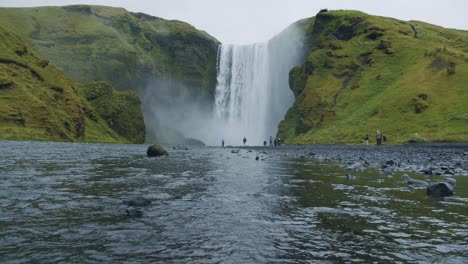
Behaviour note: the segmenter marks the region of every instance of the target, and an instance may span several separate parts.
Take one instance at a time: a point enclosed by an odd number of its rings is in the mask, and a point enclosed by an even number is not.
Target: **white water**
[[[250,45],[221,45],[218,50],[218,62],[217,85],[215,93],[215,107],[214,112],[217,137],[219,141],[224,138],[226,145],[241,145],[243,137],[247,137],[247,145],[261,145],[265,139],[268,143],[270,136],[275,137],[278,125],[294,101],[294,96],[288,85],[289,71],[301,62],[303,49],[303,39],[301,31],[292,26],[278,35],[267,43],[258,43]]]
[[[189,87],[181,82],[168,77],[150,80],[147,88],[141,93],[148,142],[158,142],[168,144],[183,144],[183,138],[193,138],[201,140],[208,145],[219,146],[224,138],[225,144],[235,146],[242,145],[242,138],[247,137],[247,145],[262,145],[264,140],[268,142],[270,136],[275,137],[278,125],[288,109],[294,103],[294,96],[289,87],[288,80],[289,72],[293,67],[302,63],[304,48],[303,32],[297,25],[293,25],[288,28],[266,43],[258,43],[250,45],[221,45],[218,50],[217,72],[217,83],[214,106],[209,102],[200,99],[192,92],[200,90],[196,87]]]

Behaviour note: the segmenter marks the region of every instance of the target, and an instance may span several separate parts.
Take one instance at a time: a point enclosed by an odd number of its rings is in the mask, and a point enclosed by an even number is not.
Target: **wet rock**
[[[141,212],[141,211],[134,208],[130,208],[126,210],[126,215],[131,218],[139,218],[143,216],[143,212]]]
[[[138,196],[132,199],[127,201],[123,201],[123,203],[128,205],[131,206],[141,207],[150,205],[152,203],[151,201],[147,199],[142,196]]]
[[[453,195],[454,191],[454,186],[447,182],[438,182],[433,184],[432,184],[427,187],[427,194],[428,196],[437,197],[445,197]]]
[[[450,184],[455,187],[456,183],[456,180],[452,178],[445,178],[444,181]]]
[[[239,153],[239,149],[234,149],[236,150],[231,150],[231,154],[232,153],[234,154]]]
[[[150,157],[165,156],[169,156],[169,153],[161,146],[157,144],[151,146],[149,146],[147,152],[147,156]]]
[[[347,170],[354,171],[364,171],[366,169],[364,165],[362,163],[358,162],[355,163],[347,167]]]
[[[254,159],[258,161],[259,160],[259,156],[255,156],[257,157]]]
[[[426,181],[411,179],[407,174],[403,174],[402,177],[402,179],[406,181],[408,184],[409,185],[413,187],[427,187],[429,185]]]

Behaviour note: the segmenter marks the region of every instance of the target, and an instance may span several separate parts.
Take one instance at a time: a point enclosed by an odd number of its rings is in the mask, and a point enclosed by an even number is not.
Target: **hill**
[[[20,35],[40,55],[46,58],[74,80],[82,84],[99,81],[107,81],[118,90],[135,90],[140,92],[147,88],[152,79],[171,77],[191,87],[193,94],[210,99],[214,93],[216,78],[216,55],[219,42],[209,35],[184,22],[166,20],[141,13],[133,13],[121,8],[81,5],[59,7],[15,8],[0,8],[0,25]]]
[[[355,11],[329,11],[323,10],[314,17],[301,21],[307,36],[308,56],[304,63],[290,70],[290,86],[296,97],[294,104],[287,113],[285,118],[279,125],[278,137],[282,138],[288,144],[345,143],[358,144],[362,143],[366,134],[374,138],[377,129],[386,134],[391,144],[424,141],[468,141],[468,32],[440,27],[417,21],[406,22],[390,18],[373,16]]]
[[[83,96],[78,85],[45,59],[40,57],[17,35],[0,26],[0,139],[73,141],[142,143],[144,139],[144,128],[135,135],[129,134],[127,129],[112,129],[107,121],[101,117],[102,111],[94,109],[91,102],[87,101]],[[117,116],[123,116],[130,112],[133,116],[134,122],[143,125],[143,117],[140,109],[140,102],[135,92],[116,104],[129,104],[135,106],[139,111],[122,110]],[[107,91],[104,93],[113,98],[124,96],[116,92]]]

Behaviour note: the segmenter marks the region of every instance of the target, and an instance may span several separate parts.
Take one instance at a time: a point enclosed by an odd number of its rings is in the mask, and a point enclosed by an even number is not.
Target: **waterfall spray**
[[[250,45],[221,45],[218,50],[217,85],[215,92],[215,106],[214,111],[219,141],[223,138],[228,145],[240,145],[242,139],[246,136],[248,145],[262,145],[264,140],[268,141],[270,136],[274,137],[277,131],[277,126],[294,100],[294,96],[288,85],[289,70],[302,61],[303,45],[302,31],[294,27],[290,27],[267,43],[257,43]]]

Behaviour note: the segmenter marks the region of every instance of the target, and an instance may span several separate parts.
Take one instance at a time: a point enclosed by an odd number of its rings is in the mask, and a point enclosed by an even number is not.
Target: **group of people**
[[[382,134],[381,131],[377,130],[376,133],[376,145],[382,145],[382,142],[386,142],[387,140],[387,139],[386,135]],[[370,135],[366,134],[365,139],[366,145],[369,145],[369,136]]]
[[[281,138],[276,139],[276,137],[274,140],[272,136],[270,136],[269,145],[272,146],[279,146],[283,143],[282,142]],[[246,137],[244,137],[242,141],[244,146],[246,145],[247,141]],[[222,147],[224,147],[225,146],[225,142],[223,138],[221,142]],[[266,139],[263,143],[264,146],[267,146],[267,142]]]
[[[387,136],[380,131],[378,129],[376,132],[376,145],[382,145],[382,141],[383,142],[385,143],[387,140]],[[272,136],[270,136],[269,143],[270,146],[281,146],[282,142],[281,138],[275,139],[274,140]],[[365,139],[366,146],[367,145],[369,145],[369,138],[370,140],[369,134],[366,134]],[[247,142],[247,138],[245,136],[242,141],[244,146],[245,146]],[[225,145],[225,142],[223,138],[222,140],[222,147],[226,146]],[[264,146],[267,146],[267,142],[266,139],[263,143]]]

